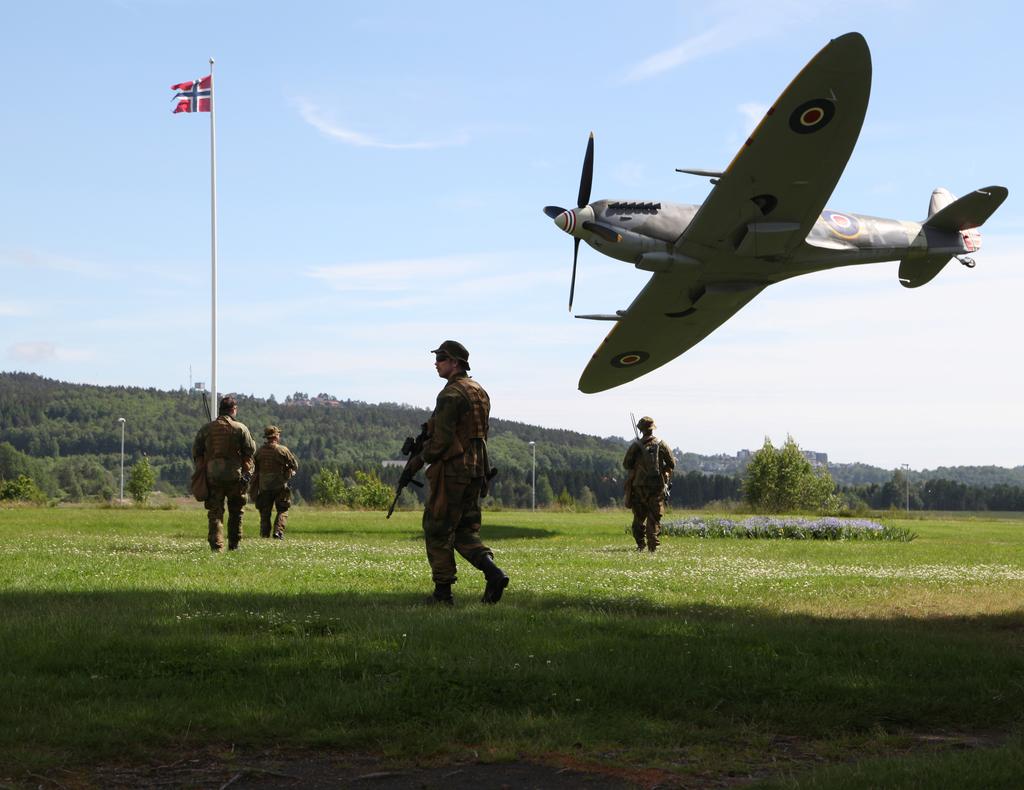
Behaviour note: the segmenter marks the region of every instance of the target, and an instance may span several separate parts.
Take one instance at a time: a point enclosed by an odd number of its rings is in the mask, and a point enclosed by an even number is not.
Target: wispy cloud
[[[30,315],[32,312],[27,306],[13,303],[6,303],[0,302],[0,317],[21,317]]]
[[[655,53],[632,67],[624,78],[624,82],[633,82],[651,78],[690,62],[724,51],[768,34],[767,30],[737,28],[732,22],[726,22],[717,25],[702,33],[687,39],[674,47]]]
[[[427,150],[466,145],[470,140],[469,134],[461,132],[449,138],[430,140],[421,140],[409,142],[387,142],[361,132],[346,128],[325,117],[321,109],[305,98],[296,98],[294,102],[303,120],[328,137],[356,147],[376,148],[394,150]]]
[[[305,272],[307,276],[324,282],[339,291],[383,292],[393,294],[422,289],[426,278],[443,283],[445,288],[461,292],[482,286],[506,288],[529,288],[554,276],[564,276],[562,271],[537,270],[524,264],[535,257],[531,252],[515,253],[486,253],[475,255],[459,255],[425,258],[414,258],[356,262],[312,267]]]
[[[786,29],[798,24],[804,24],[821,13],[816,5],[798,0],[781,0],[776,3],[756,5],[745,2],[726,2],[714,4],[712,10],[720,20],[703,32],[690,37],[673,47],[657,52],[641,61],[627,71],[624,82],[633,82],[648,79],[697,60],[745,45],[753,41],[778,35]]]
[[[111,275],[109,267],[99,264],[59,255],[24,249],[0,249],[0,266],[21,266],[36,270],[44,270],[68,272],[93,277],[107,277]]]
[[[306,272],[307,276],[323,281],[336,290],[343,291],[391,292],[409,290],[420,286],[427,275],[432,279],[441,279],[477,270],[481,259],[471,256],[452,256],[446,257],[369,261],[313,267]]]
[[[52,342],[42,341],[28,341],[26,342],[16,343],[8,347],[7,352],[8,357],[16,361],[34,363],[50,360],[55,360],[67,362],[77,362],[93,360],[95,353],[89,349],[72,349],[58,346]]]
[[[484,253],[486,254],[413,259],[398,259],[319,266],[307,270],[306,276],[323,282],[335,291],[364,294],[359,303],[364,308],[401,308],[435,302],[443,291],[444,298],[471,299],[534,290],[567,281],[567,268],[538,269],[527,263],[536,257],[529,253]]]

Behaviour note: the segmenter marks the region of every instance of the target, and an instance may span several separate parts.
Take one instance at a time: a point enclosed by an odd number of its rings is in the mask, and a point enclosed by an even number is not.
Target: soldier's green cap
[[[453,340],[445,340],[438,348],[431,351],[432,354],[443,354],[451,358],[462,362],[466,370],[471,369],[468,361],[469,351],[460,343]]]
[[[270,438],[276,436],[280,436],[281,432],[279,428],[273,425],[270,425],[265,428],[263,433],[265,438]]]
[[[643,416],[637,423],[637,428],[643,430],[649,428],[653,430],[656,426],[654,421],[652,417],[647,416]]]

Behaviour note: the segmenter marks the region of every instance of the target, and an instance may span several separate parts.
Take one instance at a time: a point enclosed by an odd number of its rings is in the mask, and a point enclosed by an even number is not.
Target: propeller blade
[[[571,314],[573,302],[577,265],[578,253],[580,242],[580,238],[574,238],[574,252],[569,301],[569,310]]]
[[[589,204],[592,184],[594,155],[594,135],[591,131],[589,138],[585,155],[581,177],[577,206],[581,208]]]
[[[566,211],[567,210],[557,206],[546,206],[543,210],[546,215],[550,218],[553,219]]]
[[[585,221],[582,225],[583,228],[592,232],[609,242],[614,243],[622,242],[622,236],[615,230],[605,225],[591,221]]]

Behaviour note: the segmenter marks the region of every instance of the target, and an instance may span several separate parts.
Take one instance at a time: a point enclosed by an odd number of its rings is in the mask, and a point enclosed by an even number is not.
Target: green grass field
[[[481,606],[482,577],[462,562],[454,609],[422,604],[431,587],[416,513],[379,514],[294,508],[286,542],[254,540],[257,522],[250,507],[241,551],[216,555],[207,550],[203,510],[17,508],[0,511],[0,777],[12,781],[57,767],[151,760],[213,748],[371,754],[383,764],[525,761],[590,767],[643,784],[694,786],[754,781],[773,787],[1018,787],[1024,780],[1024,520],[983,518],[886,521],[918,533],[911,543],[667,538],[656,556],[633,552],[625,513],[485,512],[484,537],[513,581],[499,606]]]

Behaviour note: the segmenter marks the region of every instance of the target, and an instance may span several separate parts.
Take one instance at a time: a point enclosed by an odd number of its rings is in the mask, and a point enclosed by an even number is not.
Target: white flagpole
[[[211,420],[216,419],[219,409],[219,401],[217,387],[217,223],[216,174],[215,99],[215,81],[213,77],[214,58],[210,56],[210,123],[211,161],[211,391]]]

